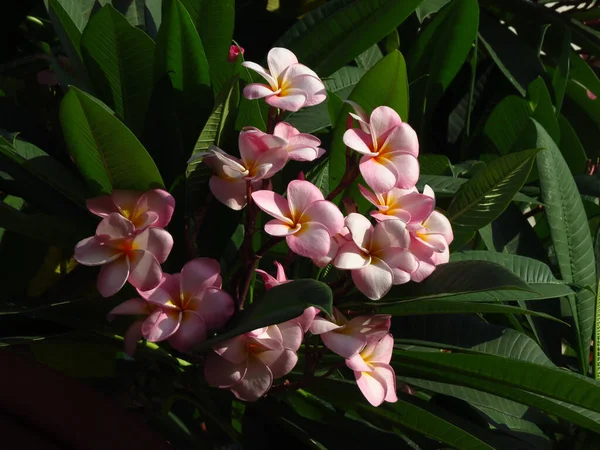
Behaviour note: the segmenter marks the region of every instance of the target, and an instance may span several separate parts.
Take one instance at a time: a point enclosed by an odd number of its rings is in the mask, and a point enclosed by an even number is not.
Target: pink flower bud
[[[229,50],[228,57],[228,61],[231,62],[236,62],[240,54],[243,56],[244,54],[244,48],[238,45],[233,44],[235,45],[231,45]]]

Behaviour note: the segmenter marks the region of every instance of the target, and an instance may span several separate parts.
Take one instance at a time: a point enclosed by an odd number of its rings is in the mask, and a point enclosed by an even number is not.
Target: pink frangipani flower
[[[432,211],[428,217],[421,222],[408,224],[408,228],[410,233],[410,246],[409,250],[419,261],[419,268],[411,274],[411,280],[418,282],[422,281],[433,273],[437,265],[449,262],[449,246],[453,239],[453,231],[449,220],[441,213],[437,211]],[[431,198],[435,201],[434,191],[428,186],[424,186],[424,194]]]
[[[223,342],[213,348],[214,352],[209,354],[205,361],[204,372],[206,380],[209,385],[224,388],[229,388],[237,398],[246,401],[255,401],[264,395],[271,387],[273,380],[284,376],[291,371],[296,364],[298,359],[296,352],[301,343],[303,333],[299,324],[286,322],[286,328],[285,333],[276,325],[263,328],[241,335]]]
[[[363,186],[359,185],[360,192],[368,201],[378,208],[378,211],[373,211],[369,214],[379,221],[396,218],[401,220],[406,223],[419,222],[423,221],[434,209],[434,200],[430,197],[426,195],[418,193],[416,188],[406,190],[397,188],[393,188],[389,191],[384,193],[373,193]]]
[[[240,54],[243,56],[245,52],[244,48],[238,45],[234,44],[232,44],[229,49],[228,58],[227,58],[229,62],[236,62]]]
[[[92,266],[102,266],[97,283],[98,290],[102,296],[107,297],[111,296],[118,292],[127,281],[140,290],[147,290],[155,288],[160,282],[162,277],[162,270],[160,264],[166,260],[173,245],[172,236],[165,230],[154,227],[148,228],[136,235],[133,223],[118,213],[111,213],[101,221],[96,230],[96,235],[81,241],[75,246],[75,259],[83,265]]]
[[[161,189],[153,189],[142,193],[136,191],[115,189],[111,194],[90,199],[86,202],[88,208],[92,213],[104,218],[113,213],[118,213],[133,223],[136,232],[139,232],[150,226],[162,228],[166,227],[170,221],[174,211],[175,205],[175,200],[169,193]]]
[[[396,377],[393,369],[390,365],[394,342],[391,334],[388,334],[380,340],[367,344],[361,352],[347,359],[346,364],[354,373],[358,385],[361,391],[370,404],[376,407],[382,404],[384,401],[393,403],[398,400],[396,392]]]
[[[351,271],[352,278],[357,288],[371,300],[377,300],[381,298],[388,292],[392,285],[407,283],[410,279],[410,274],[417,270],[418,261],[408,250],[410,239],[409,233],[404,222],[398,219],[385,220],[379,223],[374,227],[365,216],[355,213],[346,216],[345,223],[350,232],[352,240],[345,243],[340,249],[333,263],[335,267]]]
[[[343,227],[340,232],[331,237],[331,243],[329,252],[325,255],[317,258],[312,258],[312,262],[318,267],[323,268],[334,261],[338,253],[340,248],[347,242],[351,239],[350,233],[346,227]]]
[[[345,358],[349,358],[359,353],[370,341],[378,341],[389,332],[391,315],[387,315],[359,316],[349,320],[338,310],[334,308],[333,313],[333,322],[319,316],[315,317],[309,331],[316,335],[320,335],[326,347],[335,353]]]
[[[185,265],[180,274],[164,274],[159,286],[149,291],[138,291],[141,297],[129,300],[116,307],[109,313],[109,317],[117,315],[143,315],[147,316],[144,320],[135,322],[125,339],[126,349],[135,348],[135,344],[142,336],[151,342],[169,341],[170,345],[179,351],[186,352],[206,339],[207,332],[211,332],[222,328],[232,316],[235,308],[233,300],[230,295],[221,289],[220,267],[217,261],[209,258],[196,258]]]
[[[325,255],[329,252],[331,244],[331,237],[340,231],[344,224],[343,216],[339,209],[332,203],[325,200],[320,190],[314,185],[307,181],[301,180],[293,180],[287,186],[287,199],[272,191],[262,190],[252,193],[252,199],[261,210],[276,218],[265,224],[265,231],[272,236],[286,237],[286,241],[290,249],[296,254],[310,258],[317,258]]]
[[[203,153],[194,157],[190,161],[203,157],[203,162],[209,166],[215,174],[210,178],[209,185],[212,194],[222,203],[234,210],[241,210],[247,203],[247,182],[252,183],[253,187],[258,186],[256,182],[271,177],[283,167],[287,161],[288,155],[283,139],[262,132],[256,129],[248,129],[241,132],[239,136],[239,147],[241,160],[229,155],[215,146],[209,148],[210,153]]]
[[[348,130],[344,133],[343,140],[346,145],[363,155],[359,165],[360,171],[368,185],[377,193],[387,192],[396,187],[407,189],[414,187],[419,177],[419,164],[417,158],[419,151],[419,145],[416,133],[407,123],[403,123],[398,114],[392,109],[386,106],[381,106],[374,109],[370,116],[368,124],[361,122],[361,128]]]
[[[256,269],[256,271],[262,278],[265,285],[265,290],[269,290],[276,286],[289,282],[282,265],[278,261],[273,261],[277,268],[276,278],[261,269]],[[298,322],[301,326],[304,333],[309,329],[315,317],[319,311],[316,307],[310,307],[305,309],[304,313],[300,316],[291,320]],[[281,325],[279,325],[280,329]]]
[[[254,62],[243,62],[243,66],[256,72],[266,80],[269,84],[252,83],[244,88],[244,96],[249,100],[264,98],[267,104],[280,109],[294,112],[305,106],[317,105],[326,99],[326,91],[323,83],[314,71],[299,63],[295,55],[287,49],[275,47],[269,51],[267,58],[269,71]]]
[[[301,161],[312,161],[320,157],[325,154],[325,150],[319,147],[321,143],[320,139],[312,135],[304,133],[300,133],[300,131],[291,125],[285,122],[279,122],[274,129],[274,135],[286,141],[286,149],[288,152],[288,157],[290,160]]]

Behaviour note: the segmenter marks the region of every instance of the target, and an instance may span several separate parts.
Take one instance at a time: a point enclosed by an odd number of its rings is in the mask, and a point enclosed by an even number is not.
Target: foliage
[[[86,382],[98,376],[111,396],[135,391],[131,404],[143,405],[143,418],[179,448],[266,447],[341,448],[341,441],[386,448],[428,449],[589,449],[600,443],[600,346],[599,282],[600,254],[600,184],[598,138],[600,131],[600,4],[593,0],[581,3],[514,0],[321,0],[317,1],[149,0],[49,0],[28,5],[6,30],[17,45],[0,53],[0,217],[0,345],[4,351],[29,351],[33,358]],[[373,208],[360,193],[359,160],[343,141],[352,107],[345,99],[360,104],[368,113],[385,104],[418,133],[421,193],[427,185],[435,192],[437,210],[449,218],[454,235],[448,260],[425,279],[394,286],[382,299],[373,302],[350,283],[348,273],[330,264],[320,269],[294,254],[291,241],[274,240],[261,230],[269,218],[253,202],[242,211],[226,208],[211,192],[206,154],[215,145],[237,158],[240,129],[253,125],[270,134],[281,120],[319,138],[326,155],[313,161],[291,161],[270,179],[273,191],[282,193],[299,172],[347,214],[355,211],[367,215]],[[131,320],[121,317],[108,324],[105,314],[138,293],[129,285],[105,300],[96,291],[97,270],[79,265],[72,249],[100,223],[86,208],[86,200],[122,190],[167,190],[177,205],[167,229],[176,243],[162,267],[166,274],[178,272],[193,258],[208,257],[218,261],[225,291],[236,301],[236,315],[222,330],[209,330],[205,342],[183,352],[172,342],[142,342],[133,358],[124,357],[121,345]],[[210,349],[250,331],[292,320],[314,305],[324,320],[336,315],[334,307],[348,315],[389,314],[394,341],[391,365],[396,373],[398,401],[373,407],[360,394],[351,369],[314,332],[303,339],[295,368],[274,384],[268,395],[251,404],[208,385],[202,372]],[[325,102],[288,113],[243,95],[248,85],[264,80],[240,63],[245,59],[266,66],[266,55],[272,47],[287,47],[320,76],[328,92]],[[292,282],[268,290],[253,271],[258,267],[270,273],[274,259],[283,263]],[[245,47],[243,57],[227,59],[231,43]],[[73,362],[73,353],[88,355]]]

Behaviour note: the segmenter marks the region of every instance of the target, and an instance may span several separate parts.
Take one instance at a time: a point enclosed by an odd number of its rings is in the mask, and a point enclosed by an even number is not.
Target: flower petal
[[[196,258],[186,263],[181,270],[181,277],[180,292],[191,296],[200,292],[202,288],[211,286],[212,287],[221,288],[222,284],[222,279],[220,273],[220,265],[216,259],[204,258]]]
[[[313,106],[322,103],[326,98],[326,91],[325,86],[322,81],[318,77],[311,74],[301,74],[302,68],[306,66],[299,64],[287,68],[283,75],[284,83],[288,81],[293,88],[301,90],[306,93],[307,97],[304,106]]]
[[[264,228],[266,233],[273,236],[285,237],[286,236],[291,235],[297,232],[299,228],[297,227],[292,228],[288,224],[277,219],[273,219],[265,224]]]
[[[395,373],[393,369],[389,364],[377,363],[373,363],[374,370],[381,380],[384,380],[386,387],[386,395],[384,400],[387,402],[393,403],[398,400],[396,392],[396,378]]]
[[[195,295],[189,300],[187,310],[193,310],[203,318],[208,331],[215,331],[225,326],[232,316],[235,310],[235,306],[233,300],[229,294],[220,288],[211,287],[207,287]]]
[[[256,63],[249,61],[242,62],[242,66],[254,71],[261,75],[271,86],[273,90],[277,90],[277,84],[276,77],[268,72],[263,67]]]
[[[246,360],[248,356],[247,347],[247,341],[248,337],[245,335],[240,335],[222,342],[213,347],[213,350],[223,358],[233,363],[239,364]]]
[[[372,363],[378,363],[389,364],[391,360],[392,355],[394,346],[394,340],[391,334],[388,334],[379,341],[375,347],[373,352],[369,356],[369,361]]]
[[[187,310],[182,312],[180,325],[176,332],[169,338],[169,343],[172,347],[181,352],[186,352],[198,345],[206,340],[207,332],[207,328],[203,318],[194,311]]]
[[[106,241],[120,239],[125,239],[131,237],[134,231],[134,227],[133,223],[118,213],[111,213],[101,221],[96,230],[96,236],[103,241]]]
[[[281,195],[269,190],[260,190],[252,193],[252,199],[258,207],[266,213],[285,223],[293,225],[291,218],[291,212],[286,199]]]
[[[362,356],[362,352],[346,359],[346,366],[354,371],[363,372],[368,372],[372,371],[371,367],[365,361]]]
[[[363,268],[370,264],[371,260],[370,256],[359,248],[353,241],[350,241],[341,246],[333,263],[333,265],[337,268],[345,270],[353,270]]]
[[[321,191],[313,184],[304,180],[292,180],[287,187],[287,199],[292,216],[297,220],[298,220],[304,211],[313,203],[324,200],[324,197]]]
[[[416,158],[419,154],[419,143],[417,135],[414,129],[406,123],[402,123],[390,133],[387,140],[387,145],[390,151],[400,151],[408,153]]]
[[[205,379],[209,385],[222,388],[228,388],[236,384],[245,376],[246,370],[246,361],[245,359],[239,363],[231,362],[215,353],[210,352],[206,357],[204,367],[204,375]]]
[[[253,179],[258,180],[265,178],[269,178],[282,169],[288,159],[288,153],[285,147],[281,146],[282,147],[268,149],[256,162],[252,170]]]
[[[137,346],[138,341],[142,338],[142,333],[141,329],[144,321],[143,319],[139,319],[134,322],[129,326],[124,335],[124,351],[128,356],[133,357],[135,353]]]
[[[210,190],[217,200],[230,208],[234,210],[240,210],[246,206],[247,202],[247,195],[246,182],[244,179],[234,180],[226,180],[216,176],[212,176],[209,181]]]
[[[310,307],[305,309],[302,315],[295,319],[299,324],[301,326],[303,333],[306,333],[312,325],[316,315],[321,311],[315,307]]]
[[[296,365],[298,361],[298,357],[295,351],[288,349],[284,349],[278,359],[268,366],[272,373],[274,379],[280,378],[288,374]]]
[[[420,169],[417,158],[407,153],[393,153],[388,155],[388,156],[397,170],[398,175],[396,187],[403,189],[410,189],[415,186],[419,178]]]
[[[102,245],[95,236],[94,236],[81,240],[75,247],[74,257],[80,264],[88,266],[103,265],[115,260],[121,256],[122,252],[117,249],[106,245]]]
[[[367,297],[372,300],[378,300],[381,298],[388,292],[392,285],[393,277],[390,267],[383,261],[374,257],[370,264],[363,268],[351,272],[352,278],[357,288]]]
[[[371,253],[375,254],[386,249],[393,248],[397,248],[408,249],[410,242],[410,236],[404,221],[397,219],[383,221],[377,224],[374,229],[371,244]]]
[[[139,199],[136,205],[135,210],[136,214],[140,214],[147,211],[153,212],[158,215],[158,220],[152,224],[156,227],[163,228],[167,226],[171,219],[175,208],[175,200],[171,194],[164,190],[160,189],[153,189],[144,193]]]
[[[434,200],[427,196],[416,192],[411,192],[399,198],[398,201],[400,210],[394,208],[389,212],[394,215],[401,211],[405,211],[409,213],[410,221],[413,222],[421,222],[427,218],[431,213],[434,210],[435,204]]]
[[[136,205],[142,194],[141,192],[132,190],[114,189],[111,194],[113,201],[125,218],[129,218],[134,211]]]
[[[101,217],[105,217],[112,213],[118,213],[120,212],[110,195],[105,195],[86,200],[86,206],[90,212],[96,215]]]
[[[345,145],[354,150],[362,154],[367,155],[373,155],[374,153],[372,146],[372,139],[371,135],[364,131],[360,129],[349,129],[345,131],[343,137],[343,141]]]
[[[329,252],[331,243],[331,238],[327,229],[321,224],[317,222],[306,222],[301,225],[300,230],[294,234],[286,236],[286,241],[290,250],[299,255],[309,258],[316,258],[324,256]]]
[[[273,47],[268,53],[267,57],[267,61],[270,73],[276,80],[282,72],[288,67],[299,62],[297,58],[290,50],[284,48],[278,47]]]
[[[329,201],[325,200],[320,200],[311,204],[305,209],[300,218],[300,222],[317,222],[325,226],[331,236],[337,234],[344,226],[344,216],[336,205]]]
[[[128,280],[135,288],[145,291],[152,289],[158,286],[162,279],[162,269],[156,257],[150,252],[142,250],[134,250],[129,253],[128,257],[130,266],[131,266]]]
[[[130,299],[120,304],[114,308],[109,312],[107,316],[108,320],[112,320],[117,315],[148,315],[151,311],[151,306],[143,299],[138,297]]]
[[[383,193],[389,191],[396,185],[399,176],[397,167],[392,161],[384,157],[376,158],[372,158],[367,156],[363,156],[359,164],[360,172],[367,183],[375,193]],[[412,158],[416,161],[416,159],[409,155],[404,155]]]
[[[266,97],[265,102],[269,105],[287,111],[296,112],[304,106],[307,99],[307,93],[299,89],[292,88],[285,90],[285,96],[280,93]]]
[[[164,263],[166,260],[173,246],[173,238],[166,230],[158,228],[151,227],[142,232],[133,239],[133,248],[135,249],[147,251],[153,255],[159,263]]]
[[[367,337],[359,333],[353,334],[345,334],[342,329],[338,332],[335,330],[330,332],[321,334],[321,338],[326,347],[335,353],[345,358],[349,358],[359,353],[363,349],[367,342]]]
[[[309,329],[312,334],[317,335],[330,332],[330,331],[335,330],[341,327],[341,326],[322,317],[316,316],[314,320]]]
[[[446,216],[437,211],[433,211],[429,216],[423,223],[423,224],[430,232],[434,233],[438,233],[443,235],[448,245],[453,241],[453,231],[450,223]]]
[[[370,116],[369,121],[371,133],[378,141],[387,134],[394,128],[402,125],[402,120],[396,111],[387,106],[379,106],[373,110]]]
[[[146,318],[142,326],[142,334],[149,342],[159,342],[167,339],[177,332],[180,326],[181,316],[179,311],[163,309],[159,308]]]
[[[282,343],[283,347],[291,350],[295,352],[299,349],[303,339],[304,333],[302,327],[298,321],[293,319],[277,325],[282,336]]]
[[[103,265],[98,276],[97,283],[97,287],[100,294],[104,297],[109,297],[117,293],[124,285],[128,278],[130,269],[129,260],[124,254],[121,257],[107,264]]]
[[[350,232],[352,239],[361,250],[367,252],[370,247],[373,229],[372,225],[368,219],[360,214],[356,213],[350,213],[345,219],[345,225]]]
[[[239,399],[245,401],[256,401],[266,393],[272,385],[273,377],[271,370],[257,358],[251,357],[248,360],[247,369],[243,379],[239,382],[231,387],[232,393]]]
[[[362,393],[370,404],[376,407],[383,403],[387,395],[387,381],[380,375],[376,371],[370,372],[355,372],[356,382]]]
[[[264,98],[273,95],[274,91],[270,86],[260,83],[252,83],[244,87],[243,93],[246,99],[250,100],[254,100]]]

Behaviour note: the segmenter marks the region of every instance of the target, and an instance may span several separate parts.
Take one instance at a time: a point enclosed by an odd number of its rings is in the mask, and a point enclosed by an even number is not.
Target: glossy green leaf
[[[519,386],[521,378],[525,377],[523,370],[510,374],[506,377],[508,382],[503,379],[496,379],[494,375],[483,378],[484,374],[479,370],[466,370],[462,372],[458,367],[459,363],[453,360],[451,365],[442,368],[435,364],[425,366],[422,360],[399,363],[396,351],[391,364],[400,373],[406,373],[412,376],[423,377],[462,385],[500,396],[514,401],[533,406],[549,413],[578,424],[586,428],[596,431],[600,430],[600,414],[593,412],[588,409],[582,408],[569,403],[550,398],[547,394],[541,395],[524,390]],[[534,367],[540,367],[536,365],[529,365],[530,375],[535,374],[535,381],[539,380],[540,376]],[[487,360],[498,361],[500,364],[508,359],[482,355]],[[472,356],[474,360],[480,355],[451,355],[454,356]],[[563,373],[568,376],[568,372]]]
[[[0,153],[4,155],[22,167],[32,175],[38,178],[50,187],[56,190],[73,201],[83,206],[85,203],[87,187],[82,182],[82,181],[66,168],[62,164],[34,145],[25,141],[15,140],[12,144],[0,136]]]
[[[362,106],[369,114],[376,107],[386,105],[398,112],[402,120],[407,120],[408,112],[408,85],[406,75],[406,65],[401,52],[396,51],[387,55],[382,59],[365,74],[356,85],[348,98]],[[333,133],[331,148],[329,152],[330,160],[330,188],[334,188],[342,178],[346,170],[346,147],[343,143],[343,135],[346,130],[346,120],[349,112],[354,110],[348,105],[344,105],[338,117]]]
[[[547,87],[542,78],[536,78],[528,87],[527,94],[530,105],[533,112],[532,117],[544,127],[556,142],[560,142],[560,128],[557,119],[555,110]]]
[[[108,4],[93,15],[81,38],[82,54],[97,96],[111,107],[130,129],[140,137],[149,103],[152,87],[152,69],[155,45],[151,38],[141,30],[129,24],[125,17]]]
[[[547,148],[538,157],[537,165],[539,174],[542,200],[546,206],[545,210],[556,255],[563,281],[581,286],[595,286],[596,278],[594,257],[590,232],[582,202],[574,180],[564,159],[555,143],[541,125],[534,121],[534,131],[538,148]],[[586,369],[590,342],[594,320],[595,294],[584,289],[570,299],[579,340],[579,351],[581,368]]]
[[[129,189],[143,191],[153,188],[164,187],[160,174],[152,159],[131,131],[94,98],[75,88],[71,88],[62,101],[60,109],[60,120],[67,147],[77,167],[91,188],[92,192],[98,195],[110,193],[114,189]]]
[[[306,308],[313,306],[321,310],[327,315],[332,316],[332,291],[326,284],[312,279],[300,279],[274,287],[266,292],[263,297],[244,310],[237,320],[231,324],[216,337],[202,344],[200,348],[209,348],[216,343],[242,334],[260,328],[279,323],[301,316]]]
[[[437,12],[452,0],[424,0],[417,8],[415,12],[420,22],[421,22],[430,15]]]
[[[446,353],[416,352],[401,350],[396,350],[394,354],[393,362],[401,367],[402,363],[415,364],[436,368],[442,371],[447,370],[451,372],[466,375],[472,375],[554,399],[598,413],[600,412],[600,383],[588,378],[571,373],[562,369],[494,355]]]
[[[427,118],[432,112],[443,94],[466,60],[477,34],[479,18],[479,10],[477,0],[454,0],[440,11],[419,35],[407,56],[409,71],[409,79],[413,81],[425,76],[424,82],[415,84],[411,92],[411,109],[413,113],[412,120],[422,126]]]
[[[497,20],[486,13],[482,11],[480,19],[480,26],[479,30],[481,41],[495,62],[506,77],[512,83],[522,96],[525,96],[528,85],[538,77],[545,74],[544,69],[535,52],[521,37],[509,30],[506,25],[501,25]]]
[[[387,314],[394,316],[426,315],[435,314],[518,314],[538,316],[550,320],[559,321],[559,320],[547,314],[534,311],[522,308],[499,304],[493,304],[453,301],[438,300],[423,300],[417,301],[403,302],[378,309],[378,313]]]
[[[334,0],[323,5],[307,14],[281,37],[274,46],[285,47],[295,53],[301,63],[306,64],[322,77],[329,75],[356,57],[386,36],[406,19],[423,0],[408,0],[400,2],[393,0]]]
[[[420,170],[421,174],[434,175],[451,175],[452,173],[451,164],[449,160],[445,155],[431,154],[421,154],[418,158],[420,166]]]
[[[486,167],[480,170],[467,182],[460,187],[448,210],[448,218],[455,225],[473,229],[478,229],[489,223],[501,214],[508,205],[527,179],[539,150],[535,149],[507,155],[490,162]]]
[[[491,143],[497,151],[503,154],[511,153],[519,138],[526,128],[528,119],[532,116],[532,110],[525,99],[512,95],[503,98],[497,106],[493,110],[485,124],[483,132],[485,136]]]
[[[585,170],[588,158],[580,140],[577,134],[565,116],[561,114],[558,118],[558,121],[560,129],[560,149],[563,156],[573,175],[582,174]]]
[[[201,40],[188,12],[180,0],[164,0],[162,23],[156,41],[154,65],[154,80],[155,84],[165,76],[169,76],[173,87],[178,117],[183,126],[182,131],[185,145],[192,146],[196,140],[203,124],[211,113],[213,105],[213,98],[208,61]]]
[[[216,94],[218,94],[231,75],[233,65],[226,60],[233,37],[235,0],[180,0],[188,11],[202,42],[203,47],[210,69],[211,80]]]
[[[508,270],[494,263],[479,261],[463,261],[449,263],[438,266],[434,272],[421,283],[411,283],[404,285],[393,286],[390,291],[379,303],[413,299],[442,298],[461,294],[478,293],[488,291],[505,289],[510,290],[530,290],[529,286],[520,278]]]
[[[355,58],[356,64],[361,68],[367,70],[374,66],[377,62],[383,58],[383,54],[377,44],[374,44],[368,49],[359,55]],[[396,50],[397,48],[392,50]]]

